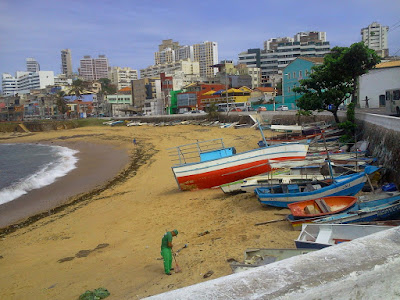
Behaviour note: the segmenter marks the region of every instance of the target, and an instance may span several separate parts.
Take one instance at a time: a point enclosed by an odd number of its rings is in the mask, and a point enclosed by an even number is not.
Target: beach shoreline
[[[30,218],[41,215],[46,211],[50,212],[58,207],[67,203],[80,195],[86,194],[100,187],[117,176],[129,163],[129,154],[124,150],[113,148],[113,146],[94,144],[79,141],[77,142],[47,142],[39,141],[38,144],[44,144],[62,146],[79,151],[75,154],[78,159],[75,168],[49,185],[31,191],[9,202],[0,205],[0,230],[16,223],[24,223],[24,220]]]
[[[22,298],[28,294],[41,299],[67,299],[76,298],[86,290],[92,290],[101,286],[107,288],[116,299],[141,298],[231,274],[229,261],[242,261],[245,248],[294,248],[293,239],[299,234],[292,230],[288,222],[276,222],[263,226],[253,226],[257,223],[281,218],[289,210],[262,207],[253,194],[226,195],[219,189],[211,189],[183,192],[179,190],[171,168],[173,164],[167,149],[184,144],[223,137],[225,146],[234,146],[238,153],[256,148],[261,135],[256,130],[248,128],[241,129],[197,126],[192,125],[157,127],[150,126],[130,127],[93,127],[47,132],[7,139],[6,142],[47,143],[73,148],[74,143],[90,148],[96,146],[102,149],[113,149],[111,156],[126,152],[130,160],[113,178],[98,187],[89,188],[58,207],[40,215],[30,223],[18,223],[0,237],[0,262],[3,271],[0,275],[0,288],[5,298]],[[173,240],[175,250],[189,245],[179,253],[178,261],[183,272],[165,277],[160,256],[160,241],[165,231],[177,228],[180,234]],[[75,172],[84,172],[90,168],[78,167]],[[210,271],[214,274],[206,279],[202,276]],[[76,182],[77,178],[71,178],[71,182]],[[131,143],[135,137],[137,144]],[[63,194],[62,190],[53,193]]]

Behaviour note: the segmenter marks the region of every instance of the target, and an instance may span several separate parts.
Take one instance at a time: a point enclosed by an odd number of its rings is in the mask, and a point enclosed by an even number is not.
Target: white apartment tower
[[[39,72],[40,70],[40,66],[38,62],[33,58],[26,58],[26,62],[27,72]]]
[[[108,77],[111,81],[111,83],[116,85],[118,90],[119,90],[126,87],[130,87],[131,85],[131,81],[139,79],[138,78],[138,71],[130,68],[128,67],[120,68],[122,67],[110,67]]]
[[[205,41],[205,42],[198,44],[193,45],[194,61],[198,61],[200,66],[200,76],[213,77],[217,74],[217,68],[210,67],[213,65],[218,64],[218,46],[216,42]]]
[[[71,77],[72,75],[72,62],[71,53],[70,49],[63,49],[65,50],[61,50],[61,73],[66,75],[67,77]]]
[[[7,73],[2,73],[2,84],[3,94],[7,96],[11,95],[20,94],[28,94],[33,89],[42,89],[50,85],[54,85],[54,71],[41,71],[35,72],[17,71],[15,77]]]
[[[365,44],[367,46],[371,49],[375,50],[380,57],[385,57],[389,55],[388,42],[388,36],[389,26],[383,26],[376,22],[374,22],[367,27],[361,29],[362,40]]]
[[[108,70],[109,66],[108,64],[108,60],[105,55],[99,55],[98,58],[91,58],[91,57],[87,55],[82,59],[80,61],[79,75],[83,77],[84,79],[89,81],[92,80],[97,80],[101,78],[108,78]]]

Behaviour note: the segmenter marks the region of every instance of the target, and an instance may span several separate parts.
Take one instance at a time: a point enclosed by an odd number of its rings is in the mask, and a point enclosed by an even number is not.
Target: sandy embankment
[[[106,157],[113,162],[105,169],[119,168],[124,160],[122,151],[128,153],[131,161],[124,173],[105,188],[99,188],[94,192],[83,194],[71,200],[81,200],[14,232],[4,236],[0,241],[0,288],[5,299],[24,299],[27,295],[39,299],[74,299],[86,290],[105,286],[111,293],[110,299],[136,299],[226,275],[232,273],[226,259],[243,260],[243,252],[246,248],[259,247],[273,248],[294,247],[293,239],[298,236],[285,221],[262,226],[254,226],[255,223],[281,218],[287,209],[262,208],[253,194],[243,194],[232,196],[225,195],[219,189],[184,192],[179,191],[170,168],[171,162],[166,149],[182,144],[223,137],[226,146],[235,146],[238,152],[255,148],[260,138],[259,132],[253,129],[225,129],[187,125],[168,127],[94,127],[34,134],[29,136],[3,140],[7,142],[31,142],[44,141],[79,146],[83,156],[94,145],[103,145],[97,149],[112,147],[119,149],[87,158],[93,162],[86,161],[71,179],[73,186],[79,177],[96,178],[82,187],[83,191],[102,181],[101,168],[94,172],[97,159]],[[164,231],[178,228],[180,234],[174,239],[175,251],[187,243],[189,247],[181,251],[177,261],[184,272],[167,276],[163,275],[162,261],[158,260],[160,256],[160,241]],[[69,188],[63,186],[49,193],[68,196]],[[207,279],[202,276],[211,269],[215,273]],[[133,137],[139,142],[136,146],[132,144]],[[206,231],[210,234],[198,235]]]

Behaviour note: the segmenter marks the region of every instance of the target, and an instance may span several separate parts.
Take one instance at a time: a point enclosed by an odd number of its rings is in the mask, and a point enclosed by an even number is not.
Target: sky
[[[73,67],[74,72],[79,66],[79,61],[85,54],[94,57],[103,54],[108,58],[110,66],[129,67],[139,70],[154,64],[154,54],[164,39],[172,39],[182,45],[191,45],[207,41],[218,42],[219,60],[233,60],[235,64],[238,59],[238,54],[252,48],[263,48],[263,42],[271,38],[292,36],[301,31],[325,31],[331,46],[348,46],[361,40],[360,30],[375,21],[383,25],[390,26],[388,39],[390,55],[400,55],[400,0],[338,0],[334,1],[320,0],[284,0],[276,1],[263,0],[231,1],[208,0],[194,1],[116,0],[112,1],[102,0],[0,0],[0,73],[8,73],[15,75],[16,71],[26,71],[26,58],[31,57],[37,59],[42,71],[53,71],[58,75],[61,71],[61,49],[71,48]]]

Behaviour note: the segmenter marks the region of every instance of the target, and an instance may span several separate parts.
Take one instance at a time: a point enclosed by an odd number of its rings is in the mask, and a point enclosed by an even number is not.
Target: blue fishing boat
[[[400,195],[396,194],[398,195],[392,197],[371,201],[357,203],[353,208],[346,212],[319,219],[313,221],[313,223],[318,224],[326,223],[339,224],[346,224],[375,221],[386,220],[397,217],[400,213]]]
[[[300,230],[303,223],[311,223],[322,224],[326,223],[343,224],[360,223],[382,221],[392,219],[398,217],[400,214],[400,192],[387,192],[385,193],[381,193],[377,195],[373,194],[366,198],[362,195],[354,206],[353,206],[341,213],[318,218],[312,218],[296,219],[293,215],[289,215],[287,218],[294,230]],[[369,199],[373,197],[374,201]]]
[[[367,180],[367,175],[371,174],[377,171],[380,167],[370,166],[369,165],[365,167],[364,171],[348,175],[340,176],[334,178],[318,181],[300,184],[284,184],[272,185],[269,187],[256,188],[255,193],[260,203],[263,204],[276,207],[287,207],[288,204],[296,202],[332,196],[353,196],[361,190]]]

